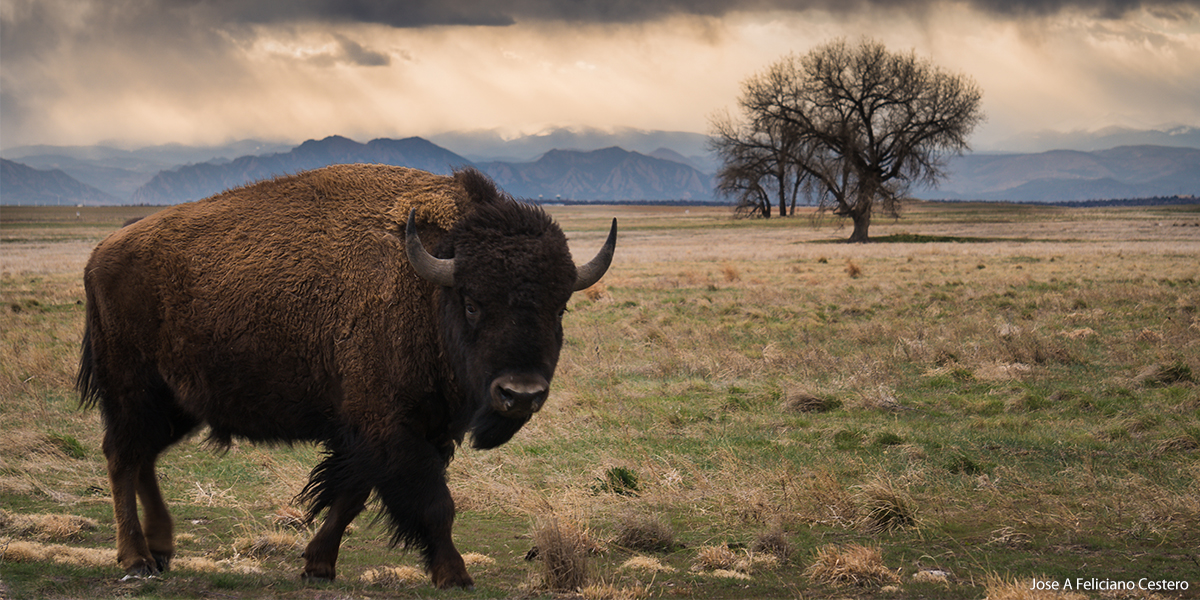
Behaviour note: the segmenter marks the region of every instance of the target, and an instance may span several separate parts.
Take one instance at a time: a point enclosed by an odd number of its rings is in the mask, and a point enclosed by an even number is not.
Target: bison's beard
[[[485,407],[477,413],[471,425],[472,433],[472,446],[477,449],[490,449],[498,447],[511,439],[530,418],[530,416],[518,417],[506,417],[496,412],[489,407]]]

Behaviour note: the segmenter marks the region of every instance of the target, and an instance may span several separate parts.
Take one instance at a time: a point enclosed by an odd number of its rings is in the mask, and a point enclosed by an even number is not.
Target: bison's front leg
[[[421,548],[435,586],[442,589],[455,587],[472,588],[474,584],[452,539],[452,528],[455,515],[455,506],[445,479],[446,457],[426,442],[407,446],[405,455],[393,455],[390,465],[403,466],[382,481],[376,490],[390,518],[395,542],[403,542]]]
[[[455,513],[454,503],[448,488],[443,480],[426,512],[425,519],[431,535],[430,543],[425,554],[434,585],[441,589],[454,587],[473,588],[474,581],[466,571],[465,562],[452,541],[452,529]]]
[[[346,529],[356,516],[364,509],[370,490],[354,493],[348,493],[337,497],[330,506],[324,523],[304,550],[305,567],[301,578],[333,580],[336,575],[336,566],[341,540]]]

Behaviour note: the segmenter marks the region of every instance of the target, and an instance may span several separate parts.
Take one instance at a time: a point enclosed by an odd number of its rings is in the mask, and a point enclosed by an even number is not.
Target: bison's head
[[[572,292],[594,285],[608,268],[615,247],[616,220],[603,247],[592,261],[577,268],[572,259],[562,230],[539,208],[500,197],[490,182],[479,175],[477,180],[465,182],[472,196],[497,196],[493,201],[481,203],[444,237],[433,256],[421,245],[411,213],[406,234],[406,248],[412,265],[420,276],[440,286],[438,305],[442,341],[460,387],[477,409],[472,425],[474,447],[491,448],[504,443],[545,404],[563,340],[561,320]]]

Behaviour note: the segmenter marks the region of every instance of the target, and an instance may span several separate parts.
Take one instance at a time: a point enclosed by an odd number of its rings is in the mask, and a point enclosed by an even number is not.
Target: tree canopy
[[[739,212],[769,217],[775,204],[781,216],[793,213],[798,197],[853,220],[852,242],[867,242],[871,215],[876,206],[895,215],[905,194],[915,182],[934,184],[944,176],[945,160],[968,149],[967,137],[984,118],[980,109],[982,94],[976,83],[965,75],[948,73],[914,53],[892,53],[881,43],[868,38],[854,45],[841,38],[799,56],[790,54],[744,82],[739,102],[740,120],[725,113],[713,117],[710,144],[724,162],[715,179],[718,192],[737,199]]]

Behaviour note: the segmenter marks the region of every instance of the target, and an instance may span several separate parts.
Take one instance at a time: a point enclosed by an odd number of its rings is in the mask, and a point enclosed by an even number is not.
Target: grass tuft
[[[638,555],[630,558],[620,566],[621,570],[631,570],[640,571],[648,573],[671,573],[676,571],[676,569],[668,565],[663,564],[660,560],[656,558]]]
[[[543,566],[542,577],[542,585],[549,590],[559,592],[574,592],[587,585],[589,572],[589,553],[595,546],[591,539],[587,528],[578,523],[554,516],[544,518],[534,532],[533,539]]]
[[[693,566],[693,571],[714,571],[730,569],[733,567],[737,559],[736,554],[725,545],[705,545],[698,549]]]
[[[757,536],[751,546],[751,550],[756,553],[761,553],[775,557],[779,563],[788,563],[793,550],[782,528],[776,528]]]
[[[83,444],[74,437],[70,435],[57,433],[50,433],[47,437],[49,443],[69,457],[75,459],[83,459],[87,458],[87,451]]]
[[[841,404],[833,399],[820,397],[808,392],[800,390],[786,392],[784,403],[785,410],[804,413],[813,412],[820,413],[835,409]]]
[[[617,529],[617,533],[613,543],[621,547],[633,550],[654,551],[671,551],[676,545],[675,536],[670,526],[658,516],[632,515],[622,519]]]
[[[620,466],[614,466],[606,470],[603,478],[597,478],[592,490],[596,493],[611,493],[624,496],[637,496],[640,488],[639,478],[636,472],[626,467]]]
[[[603,583],[597,583],[586,586],[579,590],[579,596],[584,600],[643,600],[650,597],[650,590],[649,586],[620,587],[613,584]]]
[[[426,582],[427,576],[422,570],[409,566],[401,566],[397,567],[383,567],[375,569],[370,569],[362,573],[360,579],[368,585],[372,585],[391,588],[420,586]]]
[[[98,524],[94,519],[71,515],[47,514],[15,514],[0,509],[0,532],[8,536],[41,541],[55,541],[62,542],[80,539],[85,533],[95,530]]]
[[[860,503],[865,514],[862,518],[861,526],[868,531],[874,533],[889,532],[916,524],[916,503],[907,491],[885,476],[880,475],[870,482],[859,487]]]
[[[297,555],[302,548],[303,542],[295,533],[280,531],[271,531],[248,537],[238,538],[234,543],[234,549],[238,554],[258,559],[277,556],[288,556]]]
[[[817,549],[813,564],[805,572],[813,583],[832,585],[879,586],[901,582],[898,573],[886,567],[883,562],[881,550],[876,547],[868,547],[854,544],[835,546],[825,546]]]
[[[1135,382],[1148,387],[1164,387],[1184,383],[1194,383],[1196,380],[1190,367],[1187,363],[1178,360],[1168,364],[1155,364],[1147,366],[1136,375]]]

